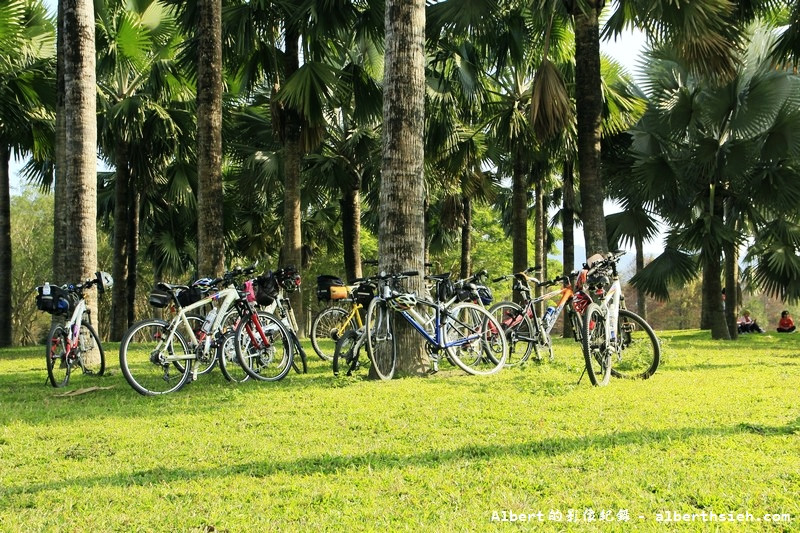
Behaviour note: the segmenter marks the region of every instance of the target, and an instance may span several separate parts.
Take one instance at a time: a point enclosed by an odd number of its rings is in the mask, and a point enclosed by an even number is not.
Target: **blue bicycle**
[[[419,274],[413,271],[396,274],[383,274],[374,278],[378,283],[378,293],[368,307],[365,327],[367,350],[377,375],[382,379],[391,379],[395,372],[397,356],[396,336],[394,332],[394,322],[397,316],[404,318],[426,340],[426,347],[432,363],[432,371],[437,372],[442,355],[453,364],[471,375],[488,375],[499,371],[503,366],[508,355],[508,347],[501,325],[494,316],[482,307],[467,301],[461,301],[460,293],[455,294],[449,301],[439,302],[420,297],[413,293],[399,291],[392,287],[402,280]],[[436,284],[447,281],[434,277],[426,277]]]

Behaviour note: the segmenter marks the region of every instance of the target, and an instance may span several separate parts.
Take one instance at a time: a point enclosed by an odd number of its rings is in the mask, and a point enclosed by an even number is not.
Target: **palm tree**
[[[222,100],[223,94],[222,79],[223,73],[222,50],[222,0],[197,0],[197,140],[198,144],[197,155],[198,181],[197,199],[198,209],[198,272],[204,276],[218,276],[224,271],[224,237],[222,200]]]
[[[97,147],[95,48],[94,13],[92,0],[63,0],[64,109],[66,140],[66,160],[58,163],[66,166],[66,193],[63,204],[67,213],[68,229],[66,248],[69,258],[65,266],[65,272],[68,279],[73,282],[93,277],[97,267],[96,199],[97,195],[96,151]],[[88,294],[89,308],[96,310],[96,300],[93,294]]]
[[[119,340],[127,329],[131,319],[135,289],[138,234],[139,191],[155,184],[157,179],[175,153],[173,139],[179,135],[186,140],[173,117],[176,110],[170,106],[172,101],[188,101],[191,87],[176,68],[175,61],[177,46],[182,39],[172,13],[158,1],[143,2],[132,8],[125,2],[115,1],[106,3],[97,2],[98,62],[99,82],[102,110],[100,114],[100,143],[102,152],[117,169],[113,177],[114,195],[113,207],[114,255],[112,274],[116,282],[112,294],[111,323],[111,339]]]
[[[423,0],[407,1],[387,0],[385,12],[386,56],[385,61],[384,96],[383,160],[380,193],[379,256],[380,268],[390,272],[409,270],[423,271],[424,256],[424,186],[423,169],[424,97],[425,79],[423,54],[425,21],[425,4]],[[415,375],[423,374],[428,370],[429,362],[418,334],[408,324],[398,321],[397,336],[398,368],[400,372]],[[419,278],[413,279],[410,289],[422,289]]]
[[[792,178],[800,151],[800,139],[796,134],[800,121],[799,78],[776,68],[766,54],[774,41],[767,28],[756,28],[735,76],[721,87],[709,84],[689,73],[690,64],[663,50],[654,51],[648,73],[648,92],[652,103],[650,109],[634,132],[633,153],[638,187],[657,203],[660,213],[672,228],[668,236],[667,250],[634,278],[634,285],[662,299],[668,295],[668,281],[683,282],[695,276],[699,265],[703,272],[703,298],[713,338],[730,338],[730,331],[722,309],[721,290],[723,251],[740,245],[749,233],[757,238],[752,248],[765,252],[757,261],[758,284],[788,299],[796,297],[790,276],[797,275],[797,261],[787,251],[797,250],[795,242],[782,236],[783,228],[796,222],[796,201],[800,192]],[[729,305],[735,305],[735,286],[727,291]],[[786,246],[778,252],[772,247],[779,241]],[[736,261],[736,254],[729,254],[727,259]],[[778,279],[788,283],[784,286],[777,285]]]
[[[48,145],[53,136],[53,115],[55,95],[53,89],[55,71],[55,28],[42,3],[23,0],[4,2],[0,11],[0,27],[6,29],[0,35],[0,48],[4,51],[0,63],[0,346],[9,346],[12,340],[11,321],[11,305],[12,261],[10,213],[9,162],[12,154],[32,153],[35,159],[42,160],[53,148]]]

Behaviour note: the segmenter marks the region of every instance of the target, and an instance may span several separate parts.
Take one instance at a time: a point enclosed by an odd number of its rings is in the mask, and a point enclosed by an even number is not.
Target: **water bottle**
[[[45,282],[45,283],[42,289],[42,295],[44,296],[48,296],[51,294],[51,290],[49,282]]]
[[[548,328],[554,317],[555,313],[555,309],[553,306],[549,306],[546,310],[546,311],[543,318],[543,323],[545,328]]]
[[[202,332],[209,333],[217,313],[217,308],[213,306],[211,310],[208,314],[202,327]]]

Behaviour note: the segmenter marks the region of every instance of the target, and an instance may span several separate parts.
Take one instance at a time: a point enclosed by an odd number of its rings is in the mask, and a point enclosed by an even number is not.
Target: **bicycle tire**
[[[394,375],[396,367],[397,355],[396,337],[393,330],[393,320],[392,311],[384,299],[374,298],[370,303],[367,310],[365,331],[368,354],[376,375],[382,380],[390,380]]]
[[[305,351],[302,346],[296,333],[293,329],[286,328],[291,338],[292,343],[295,355],[292,365],[294,369],[297,373],[304,374],[308,373],[307,358]],[[297,366],[296,362],[297,356],[300,357],[302,369]]]
[[[614,377],[626,379],[647,379],[655,373],[659,365],[661,352],[659,341],[652,328],[643,318],[630,311],[621,309],[619,313],[617,337],[619,341],[618,351],[613,363],[611,372]]]
[[[336,306],[332,306],[323,309],[313,318],[310,334],[311,345],[321,360],[332,361],[334,348],[327,348],[324,341],[332,341],[334,346],[338,339],[335,332],[339,329],[349,313],[346,309]]]
[[[83,373],[96,376],[102,376],[105,371],[105,355],[103,346],[97,333],[93,326],[88,321],[84,320],[81,324],[78,343],[79,359],[80,365]]]
[[[332,364],[333,375],[338,376],[342,370],[346,368],[346,375],[351,376],[353,372],[358,366],[358,353],[354,353],[354,349],[358,339],[358,333],[354,330],[348,330],[336,343]]]
[[[463,302],[446,309],[447,314],[442,323],[444,343],[448,345],[445,349],[452,362],[470,375],[491,375],[502,369],[508,356],[508,347],[502,326],[498,320],[484,308],[469,302]]]
[[[234,345],[240,366],[251,378],[261,381],[277,381],[283,379],[291,369],[293,364],[294,352],[291,339],[288,333],[278,317],[263,311],[259,311],[241,319],[235,331]],[[265,346],[254,323],[257,319],[266,339]]]
[[[161,352],[156,352],[161,343],[170,333],[170,323],[157,319],[146,319],[137,323],[128,330],[120,345],[120,367],[125,378],[132,388],[141,394],[149,396],[167,394],[177,391],[187,383],[191,375],[193,353],[189,353],[189,346],[181,334],[175,330],[172,343],[162,347]],[[170,356],[182,356],[189,357],[181,370],[171,361],[164,359]]]
[[[235,339],[235,331],[227,331],[219,342],[217,348],[217,358],[221,372],[226,380],[237,383],[241,383],[250,380],[250,375],[246,373],[240,364],[234,345]]]
[[[509,301],[502,301],[489,308],[489,312],[500,322],[505,332],[509,353],[505,366],[515,366],[525,363],[529,358],[534,346],[533,337],[534,325],[520,305]]]
[[[63,325],[55,324],[51,328],[48,337],[48,343],[45,350],[46,362],[46,366],[48,374],[48,379],[51,385],[56,388],[64,387],[69,381],[71,369],[71,365],[67,356],[68,336],[67,331]]]
[[[583,317],[582,347],[585,360],[586,371],[593,386],[604,386],[608,384],[611,373],[612,360],[610,347],[606,344],[605,333],[605,316],[601,307],[592,302],[587,308]]]

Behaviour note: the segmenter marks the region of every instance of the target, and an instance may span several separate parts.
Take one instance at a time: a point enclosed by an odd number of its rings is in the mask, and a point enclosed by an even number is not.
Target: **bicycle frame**
[[[399,314],[421,334],[429,344],[440,350],[470,343],[478,338],[482,335],[477,334],[457,340],[451,343],[443,343],[442,318],[443,314],[449,316],[445,305],[422,299],[418,299],[417,304],[434,308],[435,312],[433,316],[427,315],[424,316],[414,308],[403,311],[399,311]],[[432,336],[425,325],[432,325],[435,336]]]
[[[216,300],[222,300],[218,307],[218,311],[209,331],[214,332],[220,328],[226,313],[235,300],[239,300],[239,293],[237,289],[231,286],[184,307],[180,307],[175,317],[170,321],[168,336],[164,339],[161,339],[156,350],[160,354],[165,346],[170,346],[180,325],[184,326],[189,338],[190,345],[196,347],[202,346],[203,353],[208,353],[211,343],[212,335],[202,334],[199,340],[187,318],[187,313],[205,306]],[[164,356],[164,362],[193,361],[197,359],[197,352],[181,354],[173,354]],[[192,379],[197,379],[195,374]]]
[[[615,277],[610,287],[602,296],[598,296],[595,300],[606,318],[604,337],[609,346],[614,347],[616,340],[616,333],[617,325],[621,303],[621,284],[617,276]]]
[[[67,344],[65,351],[69,360],[72,353],[78,346],[80,339],[79,337],[83,314],[86,312],[86,305],[85,300],[82,295],[71,317],[63,327],[68,331]]]

